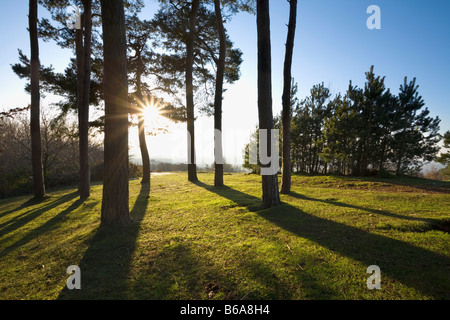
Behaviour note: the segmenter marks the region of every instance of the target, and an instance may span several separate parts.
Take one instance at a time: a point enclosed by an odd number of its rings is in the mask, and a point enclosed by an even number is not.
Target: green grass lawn
[[[151,192],[136,180],[130,182],[130,210],[135,222],[122,229],[99,229],[102,185],[93,185],[91,198],[83,202],[78,199],[76,189],[54,190],[41,204],[29,201],[30,196],[0,200],[0,299],[302,299],[450,299],[450,237],[449,233],[450,209],[450,183],[411,178],[393,179],[362,179],[327,176],[293,176],[292,195],[281,195],[283,206],[259,211],[261,193],[260,176],[237,174],[224,176],[227,187],[213,188],[213,174],[200,172],[198,184],[188,183],[186,173],[152,176]],[[381,267],[381,290],[369,290],[365,284],[369,275],[365,272],[370,264]],[[81,290],[66,289],[67,269],[71,264],[81,267]]]

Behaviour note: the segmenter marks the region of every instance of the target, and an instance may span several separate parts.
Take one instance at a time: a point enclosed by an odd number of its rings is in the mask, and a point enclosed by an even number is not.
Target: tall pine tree
[[[438,151],[437,143],[440,139],[438,132],[440,120],[438,117],[434,118],[429,117],[429,112],[428,108],[422,109],[426,104],[419,95],[415,77],[410,83],[405,76],[403,85],[400,86],[400,91],[398,95],[398,104],[396,112],[396,121],[393,135],[391,160],[395,165],[395,171],[397,175],[401,175],[415,169],[416,170],[420,168],[422,160],[431,161]]]
[[[271,153],[272,136],[271,131],[274,127],[273,119],[272,100],[272,74],[271,53],[270,26],[269,0],[257,0],[257,24],[258,46],[258,102],[259,130],[263,129],[267,130],[267,135],[266,139],[267,143],[266,150]],[[282,204],[279,196],[278,181],[278,174],[268,175],[262,174],[262,208],[268,208]],[[262,167],[266,166],[265,163]]]
[[[104,47],[104,98],[105,102],[104,153],[104,174],[103,193],[101,213],[101,224],[107,226],[116,226],[128,224],[131,220],[129,209],[128,128],[128,114],[129,110],[127,74],[127,53],[124,4],[123,0],[102,0],[101,5]]]
[[[29,31],[31,55],[30,64],[31,68],[30,73],[30,90],[31,94],[30,115],[31,150],[32,154],[32,167],[33,171],[34,193],[35,198],[40,199],[45,196],[45,189],[43,172],[42,161],[41,135],[40,132],[40,72],[39,49],[37,24],[38,18],[38,4],[37,0],[29,0]]]

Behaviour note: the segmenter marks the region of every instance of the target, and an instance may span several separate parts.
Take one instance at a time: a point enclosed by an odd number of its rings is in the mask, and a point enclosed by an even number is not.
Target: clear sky
[[[298,21],[293,66],[293,76],[299,84],[299,98],[303,99],[314,84],[324,82],[334,94],[346,91],[350,79],[357,86],[364,86],[365,73],[374,64],[376,74],[386,76],[386,84],[396,94],[406,75],[411,80],[416,76],[419,91],[432,115],[441,117],[441,134],[450,129],[450,115],[449,102],[450,82],[448,78],[450,74],[450,1],[444,0],[299,0]],[[229,162],[242,163],[241,152],[257,122],[257,94],[256,17],[245,13],[240,13],[226,26],[235,45],[243,51],[242,78],[233,85],[228,86],[225,94],[223,119],[225,156]],[[16,49],[20,48],[29,55],[29,42],[27,29],[28,0],[0,0],[1,49],[0,54],[0,110],[27,105],[29,100],[23,89],[25,83],[12,72],[10,65],[18,61]],[[287,0],[271,0],[271,20],[274,115],[281,111],[282,76],[289,7]],[[186,134],[184,125],[164,136],[149,138],[151,158],[164,158],[182,162],[186,159]],[[213,118],[200,118],[197,122],[197,163],[213,163]],[[72,53],[70,50],[62,50],[54,44],[41,42],[41,62],[46,65],[52,64],[58,72],[64,70]],[[369,30],[365,24],[370,15],[365,12],[370,5],[378,5],[381,10],[381,30]],[[158,5],[156,0],[146,0],[147,7],[140,15],[150,20]],[[136,134],[132,129],[130,135],[131,153],[138,156]],[[46,15],[45,9],[40,9],[40,16]],[[48,99],[43,101],[43,109],[48,103]]]

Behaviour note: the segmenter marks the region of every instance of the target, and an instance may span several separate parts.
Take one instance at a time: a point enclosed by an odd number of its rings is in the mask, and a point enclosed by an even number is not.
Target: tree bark
[[[186,98],[187,120],[188,142],[188,180],[193,182],[198,181],[197,175],[195,151],[195,128],[194,103],[193,80],[194,49],[197,18],[200,0],[192,0],[192,5],[189,17],[189,29],[188,40],[186,44]]]
[[[30,62],[31,68],[30,82],[31,86],[30,124],[32,160],[32,165],[34,189],[34,196],[38,199],[45,196],[45,188],[42,163],[42,152],[40,126],[40,72],[39,49],[37,24],[38,16],[38,5],[37,0],[30,0],[29,5],[29,30],[30,40],[31,58]]]
[[[399,155],[397,159],[396,168],[396,174],[397,176],[401,176],[401,159],[402,161],[401,153],[399,153]]]
[[[150,177],[151,179],[151,169],[150,164],[151,166],[149,154],[146,142],[145,127],[145,118],[143,114],[139,112],[138,117],[138,125],[139,139],[139,143],[142,161],[143,169],[143,177],[141,181],[141,184],[150,184],[151,182]]]
[[[383,177],[382,176],[384,172],[384,164],[386,156],[388,142],[386,137],[386,139],[383,139],[382,143],[381,144],[381,151],[379,167],[378,174],[379,177]]]
[[[105,112],[104,143],[104,174],[103,193],[101,213],[101,224],[107,226],[118,226],[128,224],[131,220],[129,209],[128,126],[128,99],[126,41],[124,7],[123,0],[102,0],[101,5],[103,32],[104,54],[104,90]]]
[[[79,191],[81,200],[90,197],[90,177],[89,154],[89,109],[91,65],[91,50],[92,28],[92,0],[83,0],[84,10],[84,38],[82,64],[83,73],[78,77],[82,79],[81,104],[79,104],[78,116],[79,120],[79,146],[80,176]]]
[[[75,34],[75,46],[77,66],[77,102],[78,118],[79,116],[79,112],[82,108],[83,100],[83,88],[84,74],[83,76],[84,68],[84,50],[83,37],[83,33],[82,29],[76,29]],[[79,121],[80,123],[80,118]]]
[[[403,155],[404,150],[403,149],[405,145],[405,139],[407,128],[407,116],[405,113],[405,120],[402,133],[402,142],[400,145],[400,146],[397,151],[398,157],[397,155],[396,168],[396,174],[397,176],[401,176],[402,172],[401,167]]]
[[[143,177],[140,184],[150,184],[151,180],[151,167],[149,154],[146,141],[145,130],[145,117],[143,113],[146,106],[142,106],[143,100],[144,102],[142,91],[142,75],[144,67],[142,60],[141,51],[136,52],[138,63],[136,74],[136,94],[138,106],[138,131],[139,145],[140,149],[143,168]]]
[[[271,52],[270,29],[269,0],[257,0],[257,23],[258,45],[258,107],[259,125],[260,129],[267,129],[267,150],[271,153],[271,129],[273,129],[272,93],[271,74]],[[280,200],[278,186],[278,174],[272,175],[262,175],[262,208],[268,208],[274,206],[280,205]],[[261,165],[263,167],[269,165]]]
[[[215,156],[219,155],[220,159],[215,159],[215,171],[214,186],[224,186],[223,175],[223,159],[222,154],[223,150],[222,143],[222,111],[223,89],[224,78],[226,58],[226,36],[221,9],[220,0],[214,0],[215,13],[219,36],[219,57],[217,62],[216,81],[214,109],[214,117],[215,139]]]
[[[282,180],[280,193],[285,194],[289,194],[291,189],[291,135],[290,131],[291,115],[291,101],[292,65],[294,44],[297,13],[297,0],[290,0],[290,14],[288,28],[288,32],[286,44],[286,50],[284,66],[284,86],[282,100],[282,124],[283,128],[282,167]]]

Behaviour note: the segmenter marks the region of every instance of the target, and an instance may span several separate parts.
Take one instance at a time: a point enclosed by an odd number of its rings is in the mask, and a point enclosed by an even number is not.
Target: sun
[[[144,115],[145,123],[148,124],[157,122],[161,121],[162,116],[160,112],[161,108],[160,106],[156,105],[157,104],[150,103],[145,106],[143,111]]]
[[[159,100],[152,96],[144,101],[143,102],[143,108],[142,112],[144,116],[145,128],[146,133],[150,135],[155,135],[168,132],[171,125],[171,121],[163,116],[163,112],[164,106]]]

